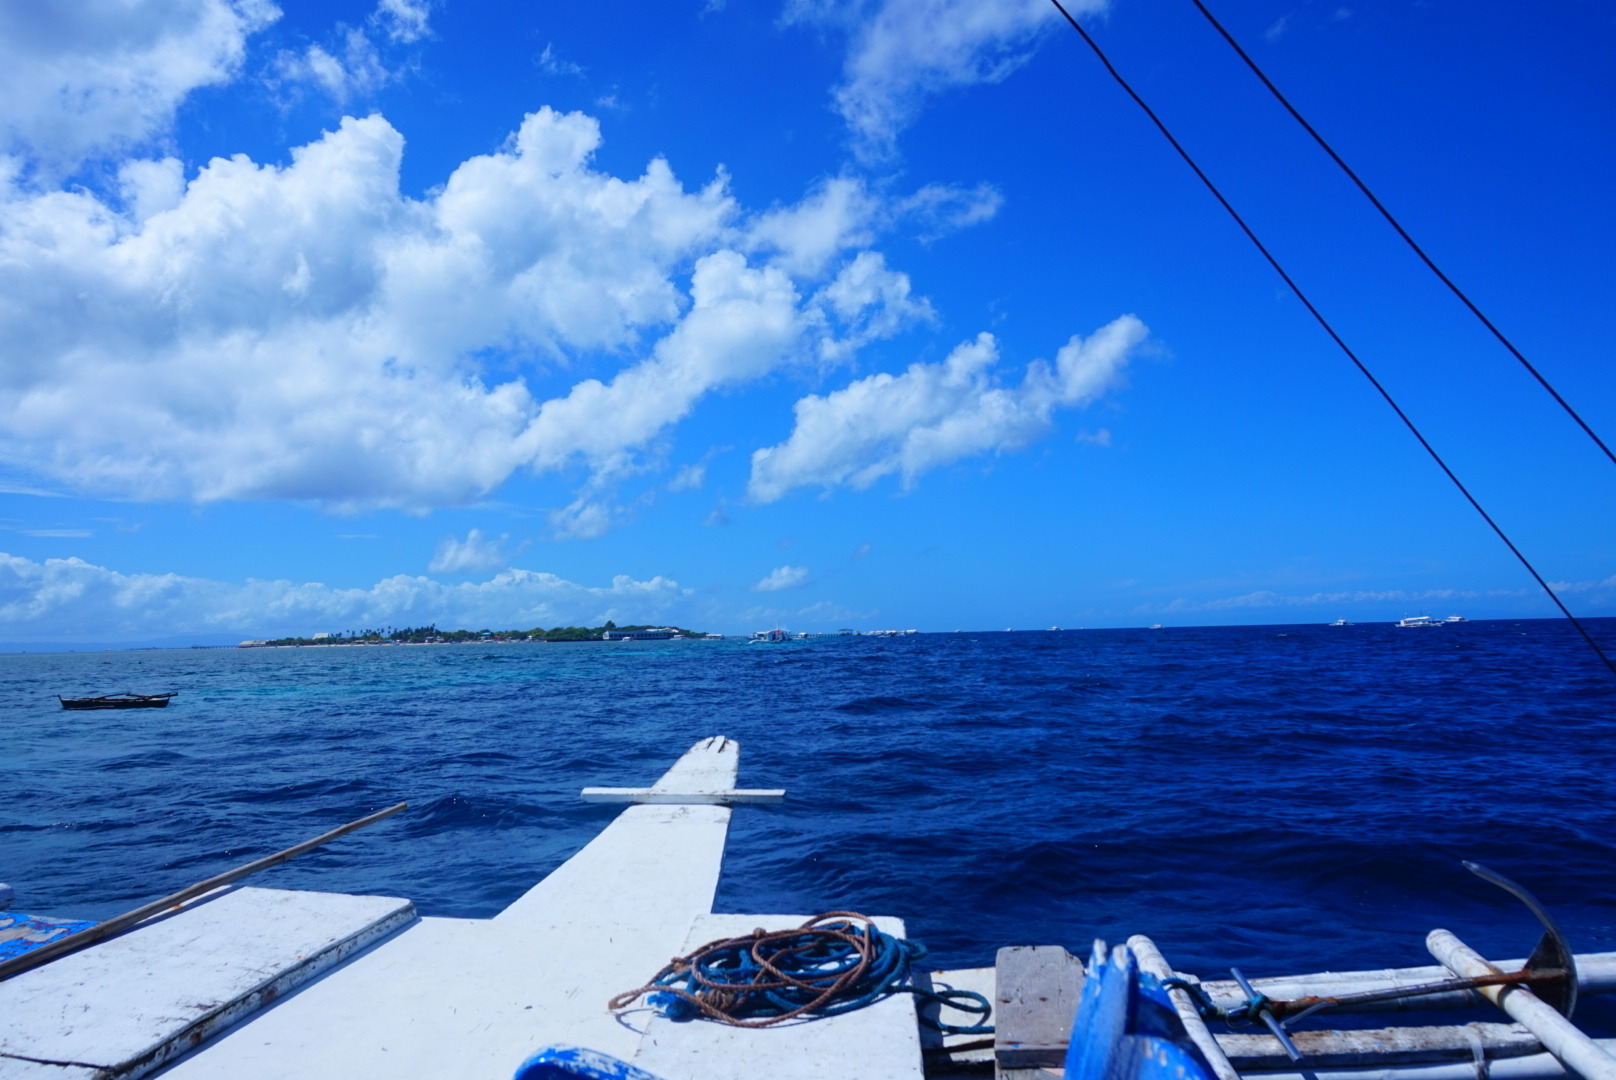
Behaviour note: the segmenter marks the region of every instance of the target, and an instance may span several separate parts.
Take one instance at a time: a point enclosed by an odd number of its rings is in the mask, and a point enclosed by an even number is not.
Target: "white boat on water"
[[[1458,615],[1449,615],[1443,622],[1447,624],[1464,623],[1468,621],[1465,617]]]
[[[1402,628],[1437,627],[1444,625],[1443,622],[1428,615],[1406,616],[1393,625]]]
[[[777,628],[771,630],[754,632],[749,639],[748,644],[785,642],[791,639],[788,632],[782,629]]]
[[[1344,627],[1354,625],[1344,618],[1338,618],[1336,621],[1326,625],[1333,627]]]
[[[681,1020],[610,997],[646,983],[668,959],[762,931],[803,930],[804,916],[712,912],[733,805],[778,803],[785,792],[737,788],[739,748],[731,739],[702,739],[650,787],[584,788],[584,801],[626,804],[626,809],[580,851],[490,920],[421,916],[409,899],[249,887],[201,892],[120,934],[16,972],[0,969],[0,1077],[19,1080],[137,1080],[160,1070],[164,1080],[557,1080],[561,1077],[631,1080],[924,1080],[965,1075],[1027,1075],[1087,1060],[1098,1034],[1118,1053],[1140,1042],[1094,1019],[1103,995],[1152,994],[1164,1023],[1182,1025],[1166,1048],[1194,1044],[1202,1060],[1074,1075],[1142,1080],[1560,1080],[1571,1070],[1591,1080],[1616,1076],[1615,1039],[1590,1039],[1557,1013],[1573,995],[1616,991],[1616,952],[1576,955],[1551,926],[1554,961],[1484,960],[1446,930],[1432,931],[1426,946],[1442,966],[1260,978],[1256,982],[1180,979],[1149,938],[1136,935],[1113,951],[1098,947],[1088,969],[1060,945],[999,948],[993,967],[915,973],[916,987],[950,986],[997,998],[988,1034],[924,1029],[911,993],[880,994],[870,1004],[808,1022],[760,1029]],[[1457,974],[1512,972],[1534,963],[1559,965],[1497,1003],[1518,1022],[1294,1032],[1295,1060],[1271,1034],[1211,1031],[1203,1017],[1293,1016],[1331,998],[1340,1014],[1402,1007],[1413,990],[1424,1008],[1474,1008],[1481,996],[1443,980]],[[875,917],[874,928],[897,939],[906,933],[900,918]],[[1133,970],[1156,981],[1130,991]],[[298,847],[321,843],[386,811]]]

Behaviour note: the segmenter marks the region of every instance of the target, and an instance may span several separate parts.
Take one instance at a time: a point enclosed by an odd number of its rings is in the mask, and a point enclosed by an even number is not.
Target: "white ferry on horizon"
[[[1436,619],[1429,615],[1407,616],[1393,624],[1397,627],[1404,628],[1431,627],[1439,627],[1445,624],[1441,621]]]
[[[603,632],[601,640],[610,641],[634,641],[671,640],[682,636],[676,628],[668,627],[651,627],[627,630],[620,630],[614,629]]]

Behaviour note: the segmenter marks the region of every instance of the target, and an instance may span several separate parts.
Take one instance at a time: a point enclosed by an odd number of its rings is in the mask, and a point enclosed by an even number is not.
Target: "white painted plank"
[[[587,787],[580,794],[583,801],[594,803],[627,803],[669,805],[690,804],[724,805],[743,804],[770,804],[784,801],[785,789],[736,789],[705,791],[664,791],[651,788],[631,788]]]
[[[402,899],[239,887],[208,895],[172,915],[145,923],[121,935],[0,982],[0,1054],[97,1066],[118,1077],[138,1077],[370,943],[414,919],[413,905]]]
[[[830,1018],[761,1029],[746,1029],[699,1021],[678,1023],[656,1016],[650,1019],[634,1064],[668,1080],[848,1080],[922,1080],[922,1060],[913,995],[899,993],[863,1009]],[[746,934],[757,928],[772,930],[795,928],[808,920],[809,916],[706,915],[696,920],[679,954],[684,955],[709,941]],[[883,932],[901,937],[905,933],[901,919],[877,917],[874,921]],[[631,1022],[650,1015],[648,1010],[626,1015]]]
[[[1477,1068],[1473,1062],[1425,1065],[1395,1066],[1371,1065],[1360,1068],[1325,1068],[1311,1069],[1304,1073],[1293,1071],[1251,1071],[1243,1074],[1247,1080],[1477,1080]],[[1576,1080],[1552,1054],[1541,1054],[1492,1060],[1487,1062],[1487,1076],[1494,1080]],[[1616,1039],[1595,1040],[1606,1050],[1616,1050]]]
[[[508,1080],[520,1063],[541,1046],[560,1043],[585,1046],[625,1059],[633,1056],[640,1032],[620,1023],[606,1007],[611,995],[640,986],[681,948],[693,919],[711,910],[731,811],[721,806],[634,806],[626,810],[586,846],[493,920],[426,919],[170,1069],[164,1080],[444,1080]],[[739,750],[732,741],[713,739],[699,743],[671,770],[706,782],[733,787]]]
[[[612,921],[597,923],[526,923],[501,927],[492,922],[427,918],[354,964],[337,971],[163,1074],[167,1080],[355,1080],[386,1077],[390,1080],[508,1080],[521,1062],[541,1046],[559,1043],[583,1045],[627,1060],[637,1047],[639,1033],[617,1023],[605,1005],[610,995],[639,985],[677,949],[689,924],[665,932],[662,950],[649,940],[648,928]]]
[[[0,1080],[98,1080],[99,1070],[77,1065],[59,1065],[34,1062],[0,1055]]]
[[[738,774],[739,744],[722,736],[714,736],[697,743],[654,783],[653,789],[660,791],[713,791],[734,788]]]
[[[944,1034],[926,1023],[926,1018],[956,1025],[983,1023],[993,1025],[996,1018],[991,1014],[984,1020],[977,1015],[940,1007],[936,1002],[930,1002],[921,1007],[919,1033],[923,1052],[928,1060],[928,1073],[932,1062],[957,1066],[972,1064],[988,1066],[994,1061],[993,1034]],[[995,967],[928,972],[923,977],[934,990],[947,987],[981,994],[991,1005],[995,997],[996,977]]]

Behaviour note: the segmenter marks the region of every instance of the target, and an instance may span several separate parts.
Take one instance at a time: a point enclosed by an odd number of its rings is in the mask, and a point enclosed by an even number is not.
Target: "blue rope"
[[[1201,986],[1177,976],[1160,979],[1160,986],[1166,989],[1183,989],[1189,994],[1203,1020],[1221,1020],[1233,1025],[1258,1019],[1263,1010],[1273,1008],[1274,1002],[1266,995],[1257,993],[1237,1006],[1227,1009],[1218,1007]]]
[[[850,912],[834,912],[816,917],[796,929],[768,932],[759,929],[748,935],[713,942],[670,962],[645,986],[613,998],[609,1007],[619,1011],[644,995],[648,1004],[672,1020],[687,1020],[703,1017],[740,1027],[764,1027],[790,1020],[831,1017],[864,1007],[890,994],[904,992],[986,1019],[992,1008],[982,994],[949,988],[937,992],[913,985],[913,964],[927,955],[924,945],[883,933],[868,917]],[[946,1033],[987,1034],[994,1029],[979,1022],[968,1025],[933,1024]]]

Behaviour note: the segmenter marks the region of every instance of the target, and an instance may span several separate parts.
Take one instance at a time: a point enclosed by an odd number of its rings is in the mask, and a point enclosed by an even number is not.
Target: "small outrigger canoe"
[[[72,710],[145,708],[165,708],[172,697],[176,696],[174,692],[150,695],[125,692],[93,697],[69,699],[58,696],[63,709]]]

